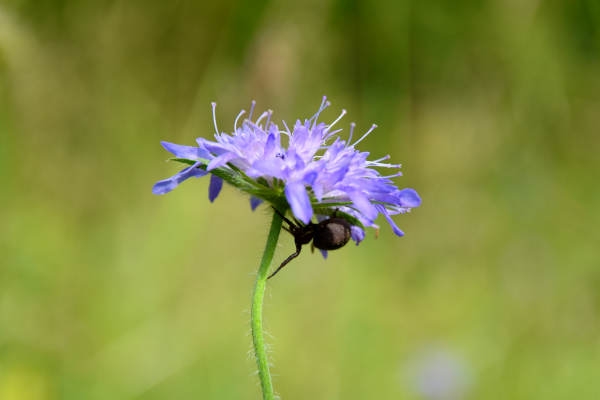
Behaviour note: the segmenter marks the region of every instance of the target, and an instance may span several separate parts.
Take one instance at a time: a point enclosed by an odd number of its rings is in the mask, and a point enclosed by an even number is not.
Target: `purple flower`
[[[217,127],[215,112],[216,104],[212,103],[215,132],[214,141],[197,138],[198,147],[161,142],[164,148],[173,154],[176,160],[191,165],[170,178],[156,183],[153,188],[154,194],[165,194],[191,176],[199,177],[211,173],[209,196],[211,203],[218,196],[224,180],[249,193],[252,210],[264,200],[278,206],[289,207],[296,218],[307,225],[315,215],[319,219],[338,212],[352,223],[352,238],[358,243],[364,239],[364,226],[378,227],[374,221],[382,213],[398,237],[405,235],[392,220],[391,215],[405,213],[422,202],[415,189],[398,189],[391,179],[402,174],[398,171],[384,177],[377,168],[398,170],[401,165],[385,163],[389,156],[372,161],[366,160],[370,153],[357,151],[356,145],[363,140],[375,129],[375,124],[356,141],[352,142],[355,125],[351,123],[349,138],[344,141],[337,135],[342,129],[332,130],[338,121],[346,114],[345,110],[329,125],[318,121],[319,114],[331,104],[324,98],[316,114],[303,122],[298,119],[291,130],[283,120],[283,130],[271,121],[272,111],[265,111],[253,122],[254,101],[247,118],[238,125],[245,111],[241,110],[234,123],[233,134],[220,133]]]

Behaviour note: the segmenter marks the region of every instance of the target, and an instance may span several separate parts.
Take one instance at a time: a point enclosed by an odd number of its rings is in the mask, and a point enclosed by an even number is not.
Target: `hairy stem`
[[[264,400],[275,400],[272,382],[265,347],[262,322],[262,314],[263,302],[268,272],[273,256],[278,239],[282,224],[282,219],[277,212],[274,212],[269,234],[258,272],[252,300],[251,319],[253,342],[260,381]]]

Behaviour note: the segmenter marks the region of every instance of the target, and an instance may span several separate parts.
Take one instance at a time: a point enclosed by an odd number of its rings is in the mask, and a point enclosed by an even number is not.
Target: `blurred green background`
[[[312,116],[325,93],[334,105],[322,115],[331,122],[343,107],[349,110],[343,126],[354,120],[362,132],[375,122],[380,128],[359,146],[376,158],[388,154],[405,166],[398,186],[418,189],[424,205],[396,221],[407,235],[397,239],[383,220],[378,240],[370,229],[364,242],[332,253],[327,261],[307,250],[269,285],[265,310],[277,392],[285,399],[600,399],[600,155],[600,4],[597,0],[371,1],[362,0],[246,1],[4,0],[0,7],[0,400],[67,399],[259,399],[255,364],[249,356],[249,305],[254,276],[267,234],[270,212],[264,206],[252,214],[246,196],[228,187],[212,205],[207,200],[208,179],[191,180],[165,197],[151,195],[151,185],[179,170],[159,144],[160,140],[192,145],[196,136],[212,137],[210,101],[217,101],[219,126],[230,131],[238,111],[256,99],[260,110],[273,108],[277,120]],[[278,246],[275,263],[292,253],[293,242],[286,233]]]

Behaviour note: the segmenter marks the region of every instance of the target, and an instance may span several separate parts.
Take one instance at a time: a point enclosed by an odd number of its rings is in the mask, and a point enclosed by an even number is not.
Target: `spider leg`
[[[295,221],[297,226],[300,227],[304,226],[303,225],[297,218],[294,218],[294,222]]]
[[[293,230],[300,227],[299,226],[299,225],[294,224],[294,223],[284,216],[279,210],[274,207],[273,206],[274,211],[286,222],[289,224],[290,228],[291,229],[287,229],[284,227],[288,232],[292,233],[291,230]]]
[[[297,257],[300,253],[302,245],[296,243],[296,251],[283,261],[281,265],[271,274],[266,278],[269,279],[276,275],[281,269],[285,266],[293,259]]]

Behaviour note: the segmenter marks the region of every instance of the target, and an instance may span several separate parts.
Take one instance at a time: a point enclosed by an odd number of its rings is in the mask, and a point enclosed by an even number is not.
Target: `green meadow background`
[[[196,137],[213,137],[210,101],[216,101],[220,129],[230,131],[237,113],[255,98],[259,110],[274,109],[276,121],[310,117],[325,93],[333,103],[321,120],[332,121],[344,107],[343,134],[352,120],[362,132],[375,122],[380,127],[358,147],[378,158],[388,153],[404,167],[398,186],[416,188],[424,200],[422,206],[395,220],[407,235],[398,239],[382,218],[379,239],[371,229],[361,246],[348,245],[325,260],[307,250],[268,285],[265,312],[276,390],[282,399],[546,400],[550,399],[600,399],[600,4],[597,0],[521,0],[447,1],[323,0],[293,1],[5,0],[0,3],[0,400],[100,399],[259,399],[255,362],[250,358],[249,307],[254,278],[268,229],[270,210],[264,206],[251,213],[247,196],[227,186],[213,205],[207,200],[208,179],[192,179],[164,197],[150,194],[153,183],[178,171],[159,140],[192,145]],[[293,240],[284,233],[275,256],[277,264],[293,251]]]

